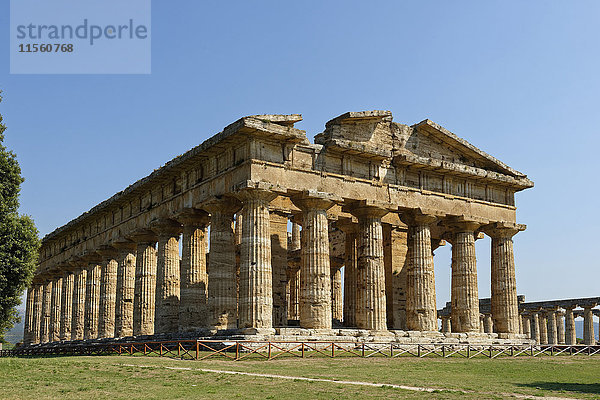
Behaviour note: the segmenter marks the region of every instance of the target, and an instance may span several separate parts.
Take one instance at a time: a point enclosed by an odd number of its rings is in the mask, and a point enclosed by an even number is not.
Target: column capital
[[[313,209],[320,210],[327,210],[342,199],[334,195],[328,193],[309,190],[296,195],[291,197],[291,201],[299,208],[304,211]]]
[[[489,236],[493,238],[511,238],[519,232],[526,230],[526,225],[522,224],[518,224],[503,222],[496,222],[483,226],[481,229]]]
[[[125,236],[129,239],[133,241],[137,244],[148,244],[153,245],[158,241],[158,237],[154,231],[147,229],[138,229]]]
[[[175,218],[181,223],[185,225],[194,225],[202,227],[208,226],[210,222],[210,218],[209,214],[205,211],[200,209],[189,207],[182,210],[178,212]]]
[[[99,249],[95,251],[101,256],[102,256],[104,262],[109,261],[116,258],[118,255],[118,251],[115,247],[107,245],[103,245],[99,247]]]
[[[270,190],[256,187],[246,187],[241,189],[232,195],[244,203],[250,200],[261,200],[268,203],[275,199],[278,195],[274,192]]]
[[[401,221],[410,226],[413,225],[431,225],[436,222],[437,222],[439,217],[435,213],[426,211],[421,209],[413,209],[402,212],[400,216]]]
[[[183,229],[181,224],[173,219],[165,218],[161,218],[151,222],[150,229],[156,233],[160,237],[177,237],[181,234]]]
[[[442,219],[442,224],[448,228],[453,233],[470,232],[474,233],[477,229],[483,225],[483,222],[472,220],[467,219],[463,216],[452,216]]]
[[[370,217],[381,218],[390,212],[388,208],[386,203],[370,200],[359,200],[361,201],[352,202],[343,206],[342,209],[344,212],[348,212],[357,218]]]
[[[240,201],[233,197],[225,196],[216,196],[201,204],[201,208],[206,211],[212,214],[219,212],[225,214],[233,216],[236,213],[242,208]],[[251,191],[252,193],[256,193],[256,190],[249,189],[245,189],[245,191]]]

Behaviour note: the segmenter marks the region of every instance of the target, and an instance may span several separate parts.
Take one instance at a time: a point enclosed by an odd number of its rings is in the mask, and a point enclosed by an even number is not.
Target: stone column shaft
[[[203,207],[211,213],[210,250],[208,264],[208,284],[209,288],[208,295],[209,325],[212,329],[221,330],[236,329],[238,313],[237,306],[237,275],[235,235],[233,224],[234,216],[239,209],[239,204],[234,199],[226,198],[219,200],[214,200]]]
[[[99,330],[100,291],[100,283],[101,267],[99,261],[93,261],[88,264],[85,303],[85,313],[84,336],[85,339],[93,339],[98,338]]]
[[[343,319],[343,298],[342,281],[342,277],[341,268],[331,268],[331,278],[332,308],[332,314],[333,320],[339,324]]]
[[[144,236],[133,236],[137,239],[136,262],[136,270],[134,296],[134,321],[133,332],[134,336],[143,335],[154,335],[155,315],[156,283],[157,257],[155,246],[156,240],[154,236],[148,238],[147,234],[141,234]]]
[[[116,244],[119,249],[117,271],[115,317],[115,337],[127,337],[133,335],[134,305],[135,282],[136,266],[136,255],[135,257],[136,245],[132,242],[123,242]]]
[[[444,333],[451,333],[451,322],[450,317],[442,317],[442,327],[441,331]]]
[[[588,307],[584,307],[584,326],[583,339],[585,345],[595,345],[595,337],[594,332],[593,315],[592,308]]]
[[[565,344],[565,316],[564,312],[560,311],[562,312],[557,313],[557,326],[558,344]]]
[[[540,344],[540,339],[539,318],[539,313],[533,313],[531,316],[531,339],[535,340],[536,343]]]
[[[154,225],[154,229],[158,236],[157,267],[157,280],[155,306],[155,334],[174,333],[179,331],[180,268],[179,247],[179,237],[182,230],[181,225],[171,220],[161,221]]]
[[[547,328],[548,340],[548,344],[553,345],[558,345],[558,335],[556,315],[556,311],[547,311]]]
[[[286,215],[282,215],[277,212],[270,212],[271,248],[272,280],[273,290],[273,325],[279,327],[287,325],[287,312],[286,289],[287,276],[286,272],[287,268],[287,227],[288,219]]]
[[[112,249],[104,252],[105,257],[102,263],[101,274],[99,314],[99,330],[98,337],[103,338],[110,338],[114,337],[115,333],[116,294],[118,262],[116,260],[116,251]]]
[[[63,283],[62,290],[62,298],[61,302],[62,306],[61,312],[60,335],[60,341],[67,341],[71,340],[72,319],[73,309],[73,296],[75,275],[73,271],[66,271],[63,276],[62,283]]]
[[[205,230],[210,220],[208,214],[201,210],[191,209],[180,216],[179,220],[183,225],[182,248],[182,257],[180,267],[180,294],[179,327],[180,331],[185,332],[197,331],[208,326],[208,281],[206,253],[206,234]]]
[[[463,223],[460,230],[454,233],[452,240],[452,262],[451,295],[452,332],[479,332],[479,301],[477,281],[477,273],[474,229],[479,225],[473,224]]]
[[[36,344],[40,343],[41,337],[42,314],[43,312],[43,301],[44,285],[38,283],[33,286],[34,290],[33,322],[32,329],[32,343]]]
[[[33,284],[27,289],[26,306],[25,319],[24,324],[24,328],[23,343],[26,345],[31,344],[33,340],[33,335],[34,321],[33,323],[34,315],[34,294],[35,290]]]
[[[565,314],[565,344],[570,345],[575,345],[577,344],[576,340],[576,336],[575,323],[573,309],[567,308]]]
[[[525,334],[527,338],[532,338],[531,333],[531,316],[528,314],[523,314],[522,317],[523,334]]]
[[[272,312],[273,308],[272,291],[272,277],[269,202],[277,196],[270,192],[257,189],[243,189],[238,195],[243,202],[242,217],[242,235],[240,247],[239,320],[239,327],[243,329],[248,333],[258,332],[265,330],[272,332]]]
[[[49,280],[44,284],[44,288],[42,302],[42,313],[41,326],[40,343],[46,343],[50,341],[50,330],[51,310],[52,288],[52,280]]]
[[[351,223],[341,227],[345,234],[345,257],[344,280],[344,317],[343,315],[344,326],[351,327],[356,327],[356,310],[357,288],[357,266],[358,262],[357,243],[357,233],[358,229],[356,224]]]
[[[437,331],[437,314],[435,292],[435,281],[431,243],[430,224],[435,221],[435,217],[423,215],[407,215],[402,218],[409,225],[408,240],[408,257],[409,261],[407,275],[407,296],[406,309],[407,329],[415,331]]]
[[[60,323],[61,311],[62,289],[63,284],[62,277],[57,277],[53,279],[52,289],[51,308],[51,317],[49,339],[50,342],[55,342],[60,340]]]
[[[71,340],[80,340],[84,339],[85,311],[85,304],[87,284],[87,268],[80,267],[75,274],[73,296],[71,335]]]
[[[296,265],[290,266],[289,264],[288,269],[289,301],[288,319],[293,320],[299,320],[300,285],[300,268]],[[294,221],[292,224],[292,231],[290,247],[290,251],[300,250],[301,246],[301,234],[300,225]]]
[[[538,313],[539,317],[539,326],[540,340],[540,344],[548,344],[548,337],[547,320],[547,316],[545,312]]]
[[[494,333],[494,322],[491,314],[485,314],[484,319],[484,333]]]

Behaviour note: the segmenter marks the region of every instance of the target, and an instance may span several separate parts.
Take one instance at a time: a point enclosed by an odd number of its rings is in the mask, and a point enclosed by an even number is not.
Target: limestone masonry
[[[26,299],[25,344],[92,339],[174,335],[264,337],[279,339],[304,338],[441,342],[457,340],[529,342],[523,331],[516,290],[513,236],[526,227],[516,222],[515,193],[534,186],[526,175],[513,169],[429,120],[410,126],[393,122],[390,111],[348,112],[328,122],[313,144],[293,125],[302,119],[300,115],[258,115],[241,118],[213,137],[44,237],[37,270]],[[442,331],[438,333],[433,252],[448,241],[452,246],[451,317],[443,318]],[[492,240],[490,321],[480,319],[475,241],[487,234]]]

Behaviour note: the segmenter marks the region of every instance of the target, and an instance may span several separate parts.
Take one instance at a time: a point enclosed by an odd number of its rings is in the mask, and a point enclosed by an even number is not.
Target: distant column
[[[451,318],[448,316],[444,316],[442,317],[441,318],[442,322],[442,326],[441,331],[444,333],[450,333],[452,332],[451,325]]]
[[[493,319],[491,314],[485,314],[484,317],[484,332],[487,333],[494,333],[494,324]]]
[[[563,311],[559,311],[556,313],[557,323],[557,328],[558,344],[565,344],[565,314]]]
[[[485,333],[484,324],[484,320],[485,316],[482,314],[480,314],[480,331],[478,332],[483,333]]]
[[[539,324],[540,340],[540,344],[544,345],[548,344],[548,338],[547,319],[547,315],[545,311],[541,311],[538,315],[539,315]]]
[[[50,331],[49,336],[49,342],[55,342],[60,340],[60,329],[61,323],[60,319],[61,315],[61,309],[62,291],[63,281],[62,276],[55,276],[53,280],[52,288],[51,309]]]
[[[548,340],[548,344],[553,345],[558,345],[558,333],[557,326],[556,313],[553,309],[547,311],[547,320]]]
[[[336,324],[340,324],[343,319],[343,297],[341,265],[335,265],[331,264],[331,277],[330,275],[331,282],[332,304],[332,317]]]
[[[100,282],[99,326],[98,338],[112,338],[115,334],[116,293],[117,285],[118,261],[117,263],[118,254],[115,248],[108,246],[101,248],[98,252],[102,257],[102,264]]]
[[[527,338],[531,338],[531,315],[529,314],[523,314],[521,315],[522,319],[523,333]]]
[[[78,262],[74,262],[76,266],[73,295],[72,312],[71,340],[84,340],[85,310],[85,305],[87,282],[87,271],[86,267]]]
[[[51,278],[47,278],[44,285],[43,295],[42,302],[42,309],[40,343],[46,343],[50,341],[50,328],[51,310],[52,288],[52,282]]]
[[[273,297],[273,325],[279,327],[287,325],[287,315],[286,284],[287,278],[286,274],[287,266],[287,227],[288,219],[286,214],[273,210],[270,214],[271,257],[272,271]]]
[[[43,303],[44,285],[39,283],[35,283],[33,296],[34,295],[33,321],[32,336],[32,343],[36,344],[40,343],[41,337],[41,331],[43,307]]]
[[[131,235],[131,239],[136,242],[137,246],[136,251],[136,268],[134,298],[134,314],[133,335],[154,335],[155,313],[156,285],[157,257],[155,246],[158,239],[156,235],[151,231],[147,230],[140,230]]]
[[[33,284],[27,290],[26,306],[24,326],[23,344],[27,345],[31,344],[33,339],[33,331],[34,307],[34,292],[35,292]]]
[[[566,308],[565,315],[565,344],[570,345],[575,345],[577,344],[576,340],[575,319],[574,315],[573,308]]]
[[[540,339],[539,318],[539,313],[534,311],[531,315],[531,339],[532,339],[538,344],[540,344]]]
[[[85,303],[85,313],[84,336],[85,339],[94,339],[98,338],[99,330],[100,291],[101,265],[101,258],[95,254],[90,254],[85,258],[88,263],[87,271],[87,275]]]
[[[220,199],[215,199],[203,205],[204,209],[210,213],[210,250],[208,264],[208,313],[209,317],[208,324],[212,329],[221,330],[236,329],[238,315],[236,286],[237,286],[235,234],[233,224],[235,214],[240,208],[239,202],[232,198],[227,197]]]
[[[585,345],[595,345],[595,338],[594,331],[593,316],[592,307],[586,306],[588,307],[584,307],[584,326],[583,339]]]
[[[75,275],[70,266],[64,273],[62,283],[63,281],[62,292],[62,302],[60,332],[60,341],[70,341],[71,339],[72,320],[73,308],[73,298]]]
[[[136,264],[136,243],[125,239],[121,239],[114,242],[113,246],[118,250],[117,259],[116,301],[115,308],[115,337],[127,337],[133,335],[133,325]]]
[[[335,204],[324,195],[320,197],[304,194],[292,199],[295,205],[303,211],[301,262],[300,326],[304,328],[317,329],[332,329],[332,315],[330,269],[328,223],[326,211]]]
[[[344,279],[344,312],[343,319],[345,327],[356,327],[356,322],[357,276],[357,265],[358,261],[357,250],[357,239],[358,225],[349,221],[345,223],[338,221],[337,225],[345,234],[345,256]]]
[[[491,228],[484,231],[492,238],[491,251],[492,260],[491,263],[491,307],[495,330],[499,333],[519,333],[519,316],[516,283],[513,244],[513,236],[525,227],[521,225],[509,226],[498,223]]]
[[[276,194],[266,190],[248,188],[240,191],[237,195],[243,204],[242,215],[242,235],[240,247],[240,261],[239,316],[239,327],[247,333],[273,333],[272,314],[273,307],[272,290],[272,276],[270,231],[269,202],[276,198]]]
[[[289,262],[288,267],[289,302],[288,319],[293,320],[299,320],[299,310],[300,288],[300,264]],[[292,222],[292,228],[291,241],[289,251],[299,251],[301,247],[301,239],[300,237],[301,233],[300,226],[297,222]]]
[[[182,227],[180,223],[170,219],[162,219],[155,222],[151,227],[158,236],[157,267],[157,274],[155,306],[155,323],[154,334],[174,333],[179,331],[180,269],[179,244],[179,238],[182,231]]]
[[[206,228],[210,222],[210,218],[207,212],[197,209],[187,208],[177,218],[183,225],[182,248],[182,257],[180,267],[180,285],[179,330],[183,332],[190,332],[197,331],[208,326],[208,286],[209,280],[207,270],[206,249]]]
[[[435,216],[421,214],[417,212],[410,212],[402,215],[401,219],[408,225],[408,257],[406,316],[408,330],[419,331],[437,331],[437,315],[435,291],[435,282],[430,227],[437,219]]]

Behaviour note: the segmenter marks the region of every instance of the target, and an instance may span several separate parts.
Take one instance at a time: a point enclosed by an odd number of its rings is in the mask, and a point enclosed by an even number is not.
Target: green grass
[[[600,369],[600,357],[585,356],[501,359],[422,359],[414,358],[386,359],[336,358],[284,359],[268,361],[243,361],[239,362],[215,360],[185,361],[153,357],[131,357],[125,356],[81,357],[16,358],[0,358],[0,399],[58,398],[91,399],[101,398],[126,399],[185,398],[221,399],[237,398],[276,399],[333,399],[384,398],[453,399],[510,398],[512,394],[585,398],[600,398],[600,384],[597,376]],[[164,367],[202,368],[341,380],[347,380],[434,388],[440,390],[433,393],[420,393],[389,387],[366,387],[326,382],[311,382],[273,378],[231,375],[191,370],[173,370]],[[467,394],[448,390],[465,390]]]

